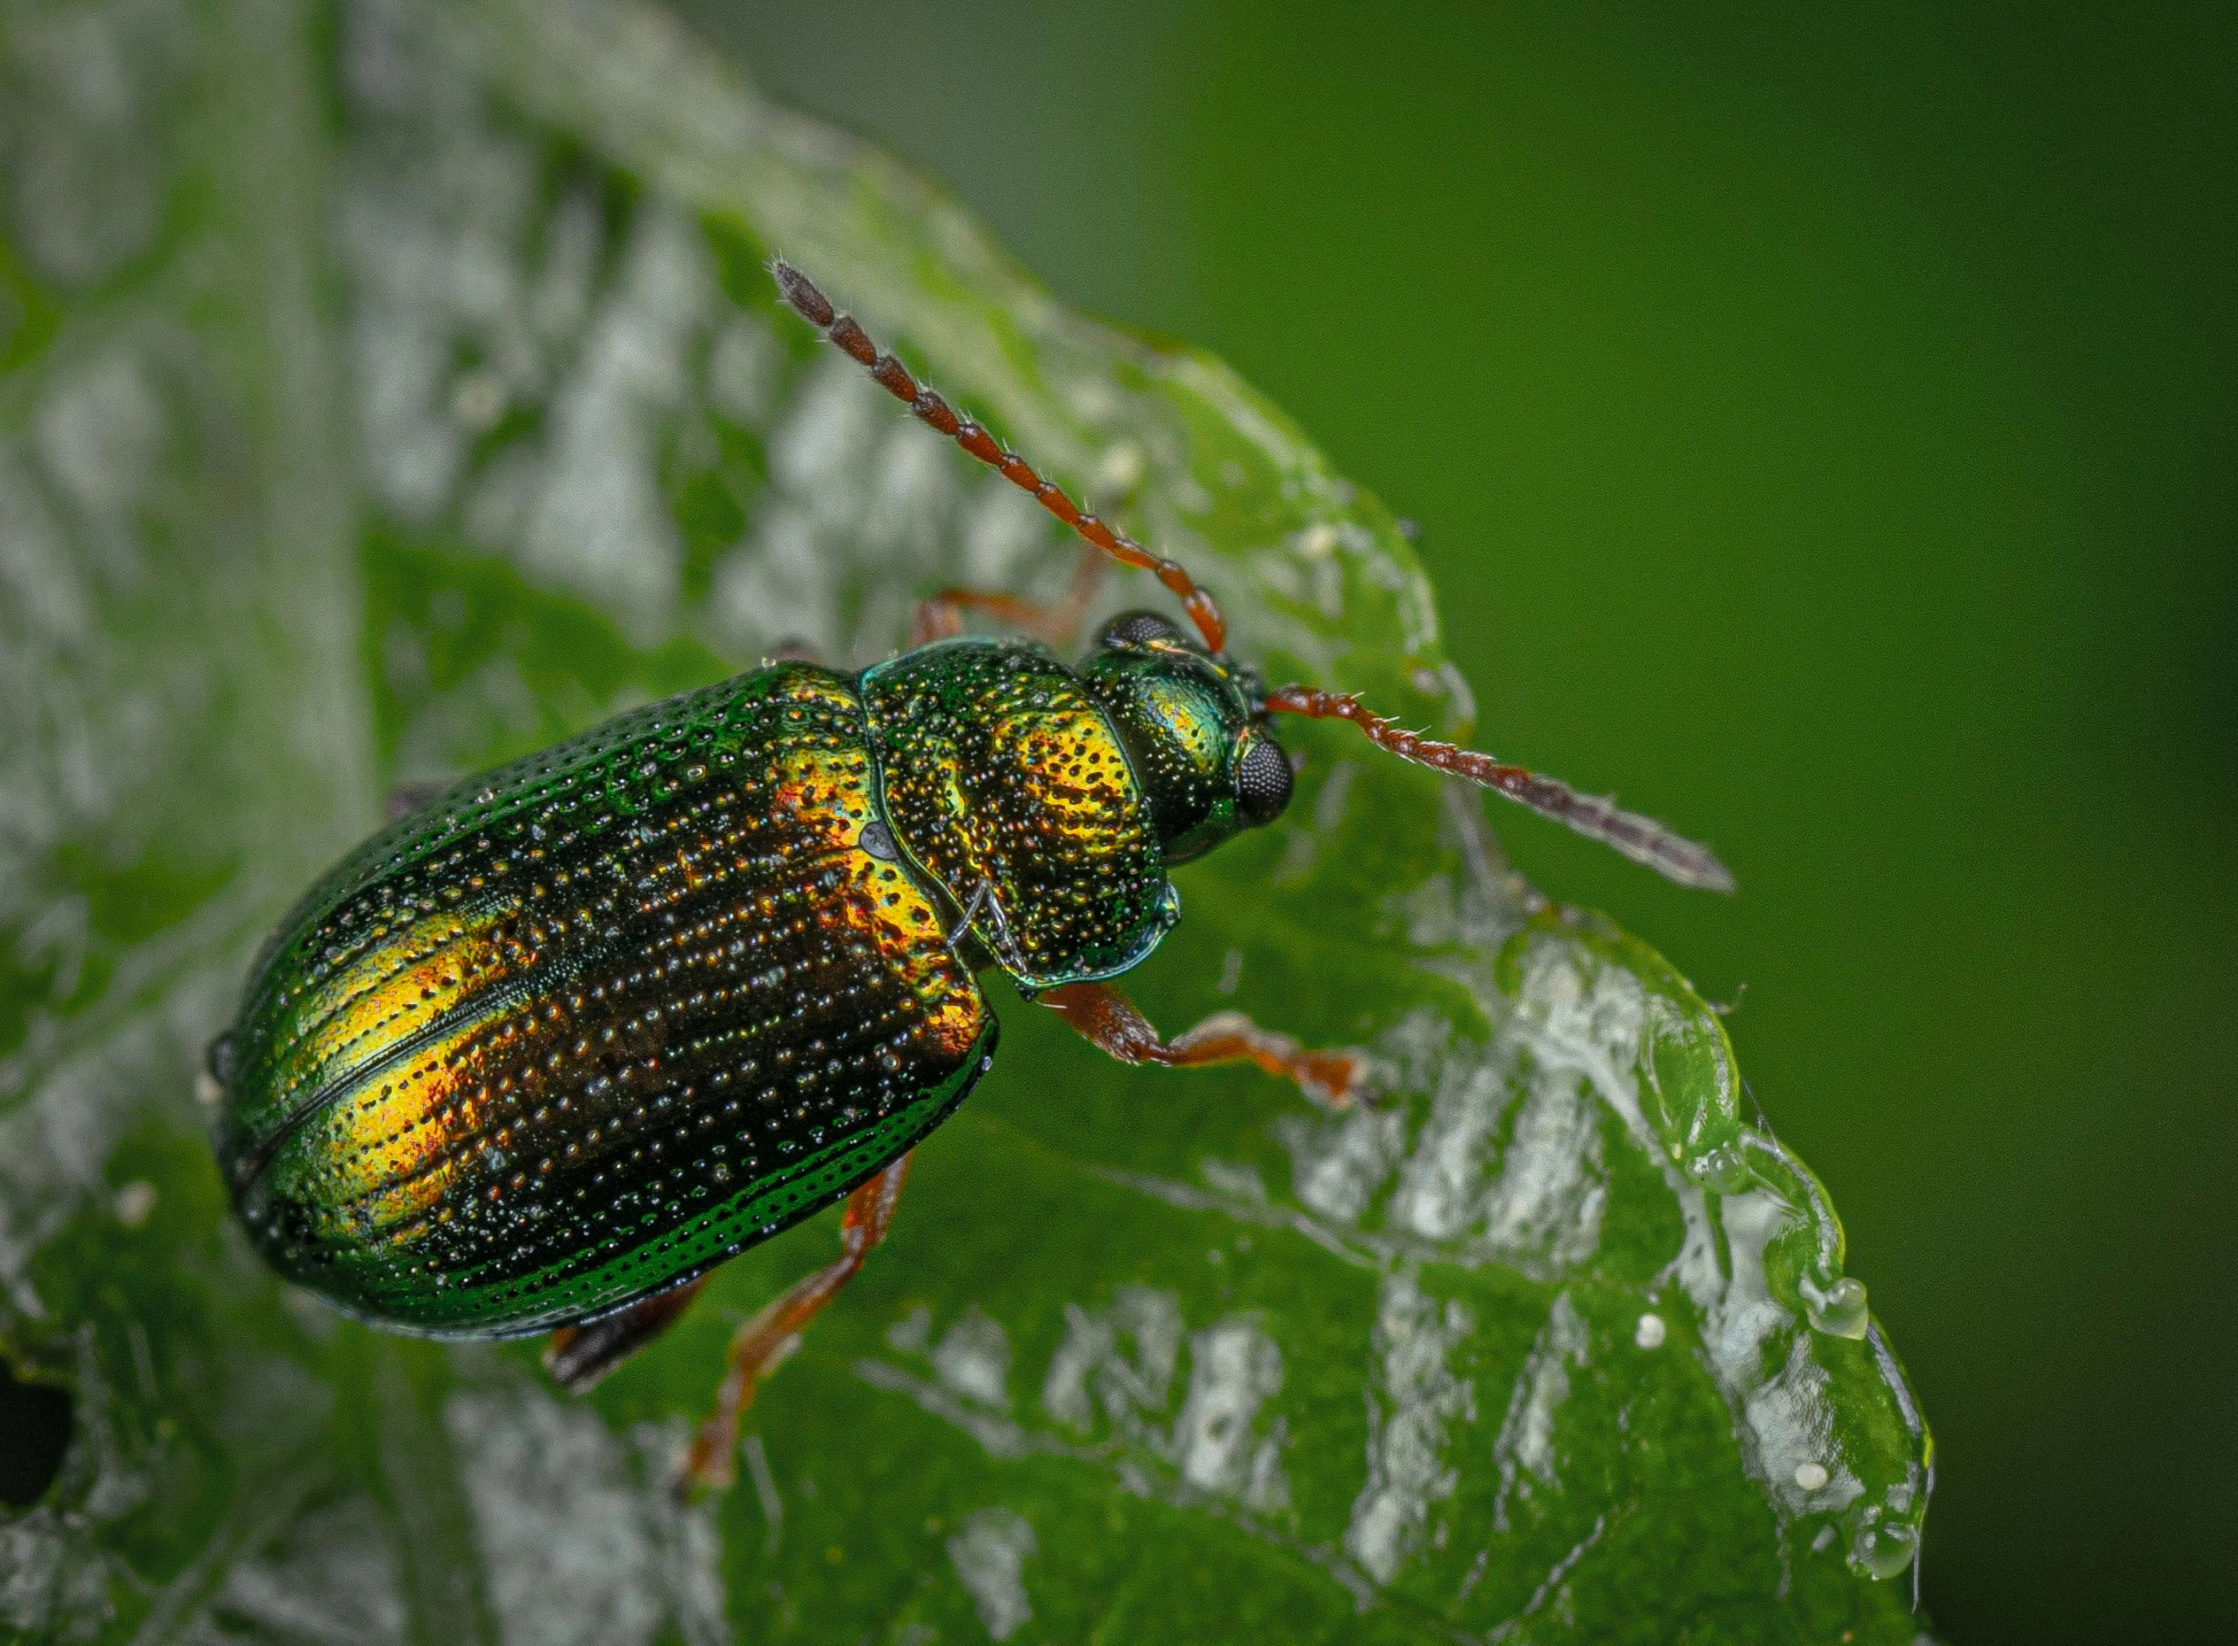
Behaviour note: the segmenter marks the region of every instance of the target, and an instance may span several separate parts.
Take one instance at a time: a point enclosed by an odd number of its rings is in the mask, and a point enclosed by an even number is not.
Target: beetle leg
[[[867,1256],[885,1238],[911,1156],[905,1154],[851,1192],[841,1223],[842,1256],[794,1285],[737,1329],[730,1347],[726,1373],[717,1395],[715,1411],[700,1428],[684,1464],[681,1484],[688,1488],[726,1488],[735,1481],[739,1418],[751,1404],[759,1381],[790,1353],[800,1331],[832,1301],[861,1268]]]
[[[1107,984],[1090,982],[1064,985],[1042,992],[1039,1001],[1057,1012],[1071,1028],[1112,1057],[1126,1063],[1186,1067],[1241,1061],[1253,1062],[1268,1073],[1294,1082],[1309,1096],[1336,1110],[1348,1107],[1362,1096],[1367,1067],[1366,1053],[1356,1050],[1312,1050],[1284,1035],[1261,1028],[1240,1012],[1217,1012],[1169,1043],[1121,992]]]
[[[383,811],[384,821],[394,822],[425,806],[452,786],[452,779],[413,779],[399,782],[390,788],[384,798]]]
[[[547,1370],[560,1386],[577,1395],[586,1393],[627,1358],[671,1325],[703,1288],[710,1276],[704,1274],[679,1286],[672,1287],[586,1325],[559,1328],[548,1340],[542,1357]]]
[[[909,644],[912,648],[962,633],[964,613],[975,610],[1017,628],[1062,650],[1074,647],[1100,581],[1106,557],[1091,548],[1079,558],[1065,599],[1052,605],[1033,602],[1005,593],[947,587],[916,606],[911,620]]]

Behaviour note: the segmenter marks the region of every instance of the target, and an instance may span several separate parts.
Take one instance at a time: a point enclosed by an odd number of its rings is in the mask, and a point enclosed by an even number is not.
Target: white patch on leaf
[[[1281,1464],[1287,1428],[1278,1416],[1263,1436],[1253,1429],[1258,1412],[1284,1385],[1284,1361],[1278,1346],[1257,1320],[1239,1317],[1225,1320],[1190,1337],[1190,1384],[1173,1435],[1174,1458],[1184,1481],[1195,1488],[1238,1498],[1263,1513],[1288,1507],[1291,1492]]]
[[[1556,1294],[1547,1318],[1513,1387],[1510,1404],[1494,1446],[1501,1482],[1494,1510],[1494,1529],[1506,1532],[1512,1500],[1530,1497],[1536,1487],[1557,1487],[1561,1453],[1557,1437],[1557,1419],[1571,1392],[1570,1371],[1585,1366],[1589,1341],[1587,1327],[1564,1292]]]
[[[1372,1337],[1377,1374],[1369,1392],[1370,1434],[1365,1482],[1354,1503],[1344,1539],[1345,1550],[1378,1582],[1390,1583],[1406,1558],[1428,1542],[1433,1505],[1452,1496],[1460,1480],[1452,1433],[1456,1426],[1474,1421],[1476,1413],[1474,1382],[1454,1369],[1455,1358],[1477,1326],[1473,1312],[1456,1300],[1441,1301],[1423,1292],[1414,1274],[1401,1270],[1385,1276]]]
[[[1023,1580],[1025,1562],[1039,1550],[1032,1526],[1013,1510],[995,1507],[974,1511],[957,1534],[947,1540],[946,1549],[957,1577],[971,1598],[981,1622],[992,1639],[1002,1642],[1034,1616]]]
[[[941,1383],[964,1398],[992,1408],[1007,1409],[1010,1403],[1007,1382],[1012,1356],[1010,1340],[1001,1325],[974,1306],[967,1307],[942,1336],[931,1352],[932,1363]]]
[[[445,1406],[444,1419],[472,1514],[490,1603],[507,1646],[642,1646],[673,1616],[693,1639],[704,1635],[709,1606],[721,1617],[719,1544],[711,1529],[692,1527],[707,1511],[677,1506],[669,1477],[674,1448],[650,1443],[634,1461],[591,1406],[563,1403],[538,1388],[527,1386],[458,1392]]]

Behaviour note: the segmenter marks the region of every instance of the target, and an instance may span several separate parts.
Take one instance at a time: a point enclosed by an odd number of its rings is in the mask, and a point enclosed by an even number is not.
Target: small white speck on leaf
[[[1642,1314],[1637,1322],[1634,1339],[1636,1346],[1644,1350],[1652,1350],[1662,1345],[1666,1339],[1667,1331],[1666,1322],[1657,1314],[1649,1312]]]
[[[1107,496],[1122,496],[1132,491],[1141,481],[1146,466],[1141,447],[1130,441],[1120,441],[1105,452],[1096,472],[1096,491]]]
[[[1216,992],[1225,995],[1232,995],[1239,985],[1244,958],[1241,949],[1230,949],[1224,957],[1221,975],[1215,984]]]
[[[1829,1470],[1817,1462],[1805,1462],[1797,1466],[1794,1471],[1795,1482],[1803,1491],[1814,1492],[1823,1489],[1830,1480]]]
[[[454,419],[470,433],[483,433],[493,427],[504,412],[506,404],[504,385],[495,374],[484,369],[464,373],[456,382],[451,395],[451,409]]]
[[[115,1198],[115,1213],[119,1222],[128,1228],[136,1229],[144,1225],[152,1215],[158,1201],[158,1191],[151,1182],[136,1179],[125,1184],[118,1191]]]

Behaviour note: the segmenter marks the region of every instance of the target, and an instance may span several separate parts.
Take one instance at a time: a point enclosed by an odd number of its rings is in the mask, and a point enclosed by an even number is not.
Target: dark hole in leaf
[[[0,1360],[0,1502],[13,1507],[28,1507],[43,1495],[58,1472],[70,1439],[72,1398],[67,1390],[47,1384],[20,1382],[6,1362]]]

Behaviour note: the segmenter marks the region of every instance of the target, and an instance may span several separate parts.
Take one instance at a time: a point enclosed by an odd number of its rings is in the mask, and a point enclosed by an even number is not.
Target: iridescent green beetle
[[[1218,607],[1184,572],[1096,520],[912,376],[794,269],[774,264],[783,297],[929,424],[1024,488],[1106,555],[1150,569],[1183,601],[1199,637],[1149,612],[1113,619],[1076,669],[1035,643],[960,637],[964,607],[1031,621],[1037,614],[1009,598],[950,590],[921,608],[910,649],[857,674],[785,662],[648,707],[437,795],[364,844],[307,894],[263,949],[234,1028],[211,1047],[218,1153],[244,1223],[275,1268],[344,1311],[393,1330],[458,1338],[553,1333],[545,1361],[561,1384],[582,1391],[677,1317],[716,1264],[844,1197],[843,1256],[796,1285],[737,1332],[720,1396],[686,1466],[695,1483],[729,1482],[739,1414],[786,1343],[845,1284],[885,1232],[913,1147],[955,1109],[992,1061],[998,1029],[974,976],[996,966],[1114,1057],[1180,1066],[1249,1059],[1336,1105],[1356,1097],[1365,1065],[1357,1052],[1312,1052],[1230,1013],[1166,1042],[1107,981],[1146,959],[1179,913],[1167,870],[1283,813],[1293,772],[1268,723],[1277,712],[1349,719],[1394,754],[1489,785],[1688,884],[1731,887],[1714,857],[1647,820],[1490,757],[1405,733],[1347,698],[1296,685],[1272,691],[1226,652]]]

